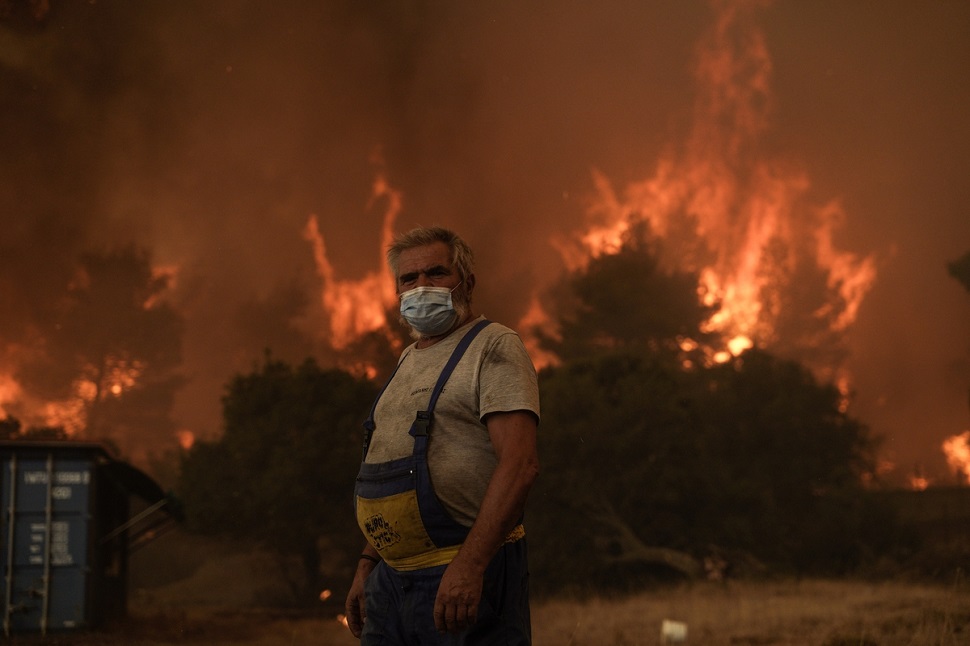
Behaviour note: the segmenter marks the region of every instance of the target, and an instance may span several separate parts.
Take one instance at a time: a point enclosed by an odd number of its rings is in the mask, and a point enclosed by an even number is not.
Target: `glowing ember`
[[[130,361],[121,358],[109,357],[106,361],[106,373],[103,379],[102,391],[110,394],[116,397],[121,395],[124,391],[133,387],[144,372],[145,364],[140,361]]]
[[[326,590],[321,591],[319,597],[321,601],[325,601],[329,599],[332,595],[332,591],[328,589],[324,589]]]
[[[955,435],[948,438],[942,443],[942,449],[947,461],[948,465],[964,478],[967,484],[970,484],[970,429],[961,434]]]
[[[87,379],[82,379],[75,382],[74,387],[77,397],[86,402],[91,402],[98,398],[98,386],[95,381]]]
[[[182,429],[176,432],[176,438],[181,448],[186,451],[191,449],[195,442],[195,434],[191,431],[187,429]]]
[[[728,351],[718,351],[713,354],[713,361],[716,363],[725,363],[729,361],[733,355]]]
[[[696,350],[700,347],[698,342],[693,339],[685,337],[678,338],[679,347],[686,353],[692,352]]]
[[[924,491],[929,487],[930,483],[929,479],[925,477],[917,476],[912,476],[910,479],[910,488],[915,491]]]
[[[753,347],[753,342],[747,337],[743,335],[738,335],[727,342],[728,349],[733,356],[739,355],[746,350]]]

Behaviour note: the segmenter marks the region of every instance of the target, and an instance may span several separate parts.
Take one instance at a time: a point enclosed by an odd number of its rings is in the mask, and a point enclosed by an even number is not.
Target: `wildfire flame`
[[[28,329],[24,342],[0,345],[0,420],[15,419],[19,426],[19,434],[26,434],[31,431],[55,429],[69,437],[84,436],[89,429],[93,408],[104,402],[121,399],[141,382],[149,366],[142,360],[134,358],[124,350],[114,349],[100,356],[95,353],[85,356],[85,364],[70,364],[75,373],[63,376],[69,383],[63,396],[40,395],[35,389],[20,383],[19,374],[26,367],[49,358],[51,341],[39,327]],[[65,287],[69,293],[91,289],[94,279],[86,267],[77,267]],[[178,272],[175,266],[151,267],[151,280],[157,285],[170,286]],[[166,289],[156,289],[137,306],[147,311],[159,306],[167,295]],[[61,357],[58,361],[62,364],[66,361]],[[105,307],[105,316],[111,316]]]
[[[531,358],[537,370],[556,363],[557,357],[541,347],[534,335],[527,332],[534,329],[552,330],[553,326],[552,321],[541,305],[538,295],[534,293],[527,311],[518,324],[519,329],[524,331],[522,337]]]
[[[311,214],[303,231],[304,238],[311,244],[316,268],[322,284],[320,295],[321,303],[329,322],[329,346],[340,351],[365,334],[376,331],[385,332],[388,326],[386,312],[396,301],[395,282],[382,257],[378,265],[381,270],[370,272],[358,280],[339,280],[328,257],[324,236],[320,231],[317,216]],[[379,174],[374,182],[368,208],[372,207],[379,199],[386,199],[387,205],[383,219],[381,249],[387,248],[393,241],[395,223],[402,204],[401,194],[390,186],[383,174]],[[377,373],[372,365],[354,363],[343,368],[372,377]]]
[[[930,480],[923,476],[913,475],[910,479],[909,485],[912,490],[917,491],[923,491],[927,489],[930,484]]]
[[[20,385],[9,375],[4,374],[0,374],[0,415],[7,416],[8,413],[5,407],[10,403],[19,399],[22,393]]]
[[[330,344],[336,349],[342,349],[363,334],[379,329],[386,324],[382,300],[373,296],[381,293],[384,280],[379,273],[370,273],[361,279],[354,281],[336,281],[333,268],[328,259],[324,238],[319,229],[317,216],[311,215],[304,230],[304,237],[312,243],[318,273],[323,283],[321,298],[322,304],[330,319]]]
[[[970,484],[970,429],[962,433],[952,436],[946,439],[942,444],[942,449],[947,461],[948,465],[964,479],[966,484]]]
[[[795,280],[796,269],[807,264],[823,273],[829,293],[825,302],[810,314],[828,323],[830,331],[843,331],[854,322],[860,305],[876,276],[874,260],[837,249],[833,235],[845,216],[837,200],[816,208],[804,202],[810,183],[806,174],[788,161],[766,158],[758,152],[758,138],[769,128],[772,99],[770,91],[771,63],[764,36],[751,19],[751,6],[718,2],[719,16],[698,49],[696,75],[699,89],[694,108],[692,129],[684,147],[658,160],[654,176],[630,183],[619,193],[605,176],[594,170],[595,199],[587,212],[588,229],[556,244],[569,270],[583,269],[592,258],[619,251],[627,234],[644,224],[670,251],[663,260],[699,276],[698,297],[704,304],[718,307],[702,331],[718,333],[724,347],[712,350],[711,359],[722,362],[756,345],[767,347],[778,341],[777,324],[785,310],[780,293]],[[519,327],[550,321],[534,304]]]

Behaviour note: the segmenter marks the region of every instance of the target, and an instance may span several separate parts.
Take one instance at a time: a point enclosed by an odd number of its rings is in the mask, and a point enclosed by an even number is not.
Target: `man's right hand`
[[[350,630],[355,637],[360,638],[366,616],[365,595],[364,588],[366,580],[376,565],[373,561],[361,557],[345,604],[345,608],[347,623]]]

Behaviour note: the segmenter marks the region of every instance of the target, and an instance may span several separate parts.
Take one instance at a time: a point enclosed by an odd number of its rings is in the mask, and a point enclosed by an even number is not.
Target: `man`
[[[367,540],[345,605],[349,627],[365,646],[422,644],[507,645],[531,643],[525,537],[521,523],[527,495],[538,473],[536,442],[539,407],[536,372],[516,332],[473,314],[471,302],[476,283],[471,249],[454,232],[438,227],[415,229],[397,238],[387,252],[388,262],[397,284],[402,319],[416,342],[403,351],[396,370],[375,403],[368,420],[363,459],[355,493],[358,522]]]

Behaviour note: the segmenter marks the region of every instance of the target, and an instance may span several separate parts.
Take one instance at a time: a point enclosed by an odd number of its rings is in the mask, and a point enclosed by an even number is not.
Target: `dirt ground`
[[[646,592],[622,599],[550,600],[533,603],[534,646],[635,646],[660,644],[663,623],[675,621],[687,630],[686,644],[713,646],[954,646],[970,644],[970,582],[958,574],[952,581],[931,586],[908,583],[822,580],[702,583]],[[25,646],[151,646],[247,644],[253,646],[313,645],[354,646],[359,643],[339,620],[343,602],[335,594],[315,608],[299,612],[273,609],[286,588],[279,576],[279,562],[240,546],[175,536],[132,556],[128,618],[95,631],[39,635],[12,635],[4,643]]]
[[[970,587],[828,581],[751,582],[704,584],[665,591],[647,592],[627,599],[561,600],[535,603],[533,614],[535,646],[634,646],[678,643],[711,646],[960,646],[970,643]],[[353,646],[359,643],[327,610],[312,616],[265,610],[196,609],[191,611],[144,614],[139,610],[126,622],[101,632],[41,637],[16,636],[7,643],[23,645],[121,646],[228,645],[272,646],[293,645]],[[687,640],[680,642],[663,642],[660,632],[665,621],[676,621],[687,630]]]

